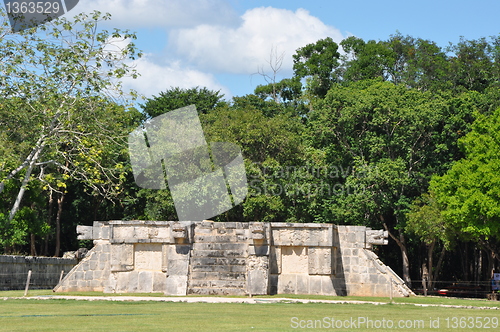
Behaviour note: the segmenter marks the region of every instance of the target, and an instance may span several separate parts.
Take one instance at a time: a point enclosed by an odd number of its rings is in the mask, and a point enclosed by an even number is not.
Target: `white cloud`
[[[235,28],[219,25],[201,24],[193,28],[185,28],[172,31],[170,35],[170,48],[186,60],[204,70],[212,70],[217,72],[247,74],[255,73],[259,69],[267,70],[271,51],[274,48],[278,54],[285,53],[282,70],[290,72],[293,65],[292,56],[298,48],[323,38],[330,37],[336,42],[340,42],[343,38],[342,33],[336,28],[327,25],[304,9],[299,9],[295,12],[288,10],[269,7],[262,7],[249,10],[242,16],[242,22],[240,26]]]
[[[74,15],[80,12],[85,12],[89,13],[96,10],[106,13],[108,12],[112,14],[111,24],[114,26],[124,27],[133,29],[147,27],[185,27],[194,26],[200,24],[213,24],[232,25],[239,24],[240,19],[234,9],[225,0],[113,0],[80,0],[79,4],[68,14]]]
[[[127,78],[123,79],[124,88],[129,89],[133,89],[148,98],[174,87],[186,88],[201,87],[206,87],[211,90],[220,91],[224,94],[226,98],[233,97],[228,89],[217,82],[213,75],[189,68],[185,68],[178,62],[159,64],[152,61],[150,55],[146,54],[141,58],[132,62],[130,65],[134,67],[141,74],[137,79]]]

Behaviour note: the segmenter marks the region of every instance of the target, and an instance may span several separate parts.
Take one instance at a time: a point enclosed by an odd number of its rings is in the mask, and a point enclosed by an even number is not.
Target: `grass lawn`
[[[391,304],[380,305],[366,304],[309,304],[275,303],[243,304],[174,303],[170,302],[121,302],[97,301],[8,299],[0,301],[0,331],[286,331],[309,330],[326,330],[349,331],[387,330],[402,331],[406,330],[429,331],[500,331],[500,310],[433,307],[419,307],[411,305]],[[475,300],[414,297],[396,300],[400,301],[430,304],[443,301],[447,304],[463,304],[478,306],[498,306],[497,302]],[[331,299],[381,301],[387,301],[387,298],[345,298],[321,297]],[[0,296],[22,296],[22,292],[0,292]],[[48,291],[31,291],[29,295],[48,295]],[[299,296],[304,299],[312,296]],[[90,293],[78,293],[83,296]],[[431,329],[431,320],[435,323]]]

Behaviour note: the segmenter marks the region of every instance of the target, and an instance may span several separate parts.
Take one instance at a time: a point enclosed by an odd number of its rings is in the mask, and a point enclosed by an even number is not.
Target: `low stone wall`
[[[2,255],[0,258],[0,290],[19,290],[25,288],[27,279],[28,271],[31,270],[32,272],[30,284],[30,289],[50,289],[57,285],[60,279],[61,271],[66,275],[79,262],[75,259],[42,257]]]
[[[372,250],[372,245],[387,245],[387,232],[375,230],[362,226],[342,226],[312,223],[303,224],[248,222],[250,223],[201,221],[193,222],[151,221],[112,221],[108,222],[95,222],[93,226],[78,226],[79,239],[93,239],[95,246],[54,290],[62,292],[69,291],[102,291],[106,293],[126,293],[161,292],[167,295],[184,295],[307,294],[342,296],[407,296],[413,294],[396,273],[382,262]]]

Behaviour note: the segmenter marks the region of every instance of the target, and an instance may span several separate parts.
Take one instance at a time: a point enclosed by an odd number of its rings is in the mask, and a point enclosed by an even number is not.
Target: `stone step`
[[[195,234],[194,238],[194,242],[197,243],[236,243],[245,244],[247,241],[247,237],[243,235],[232,235],[228,234],[220,235],[213,235]]]
[[[248,246],[248,244],[244,243],[193,243],[193,251],[200,250],[246,250]]]
[[[190,281],[197,280],[246,280],[246,272],[215,272],[211,271],[213,272],[190,272]]]
[[[202,265],[239,265],[243,266],[246,265],[246,258],[233,258],[211,257],[197,257],[191,259],[191,266]]]
[[[246,266],[244,265],[191,265],[191,272],[237,272],[242,273],[246,272]]]
[[[235,249],[231,250],[192,250],[191,255],[192,259],[208,257],[235,258],[242,258],[247,256],[247,253],[245,249]]]
[[[246,295],[246,291],[244,289],[238,288],[189,288],[187,293],[189,294],[198,295]]]
[[[190,289],[191,288],[205,288],[209,289],[216,288],[238,288],[242,289],[246,287],[246,281],[242,280],[192,280],[189,284]]]

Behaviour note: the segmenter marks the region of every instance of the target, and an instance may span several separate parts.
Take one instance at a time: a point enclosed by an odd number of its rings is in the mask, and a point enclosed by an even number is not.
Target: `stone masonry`
[[[55,288],[55,292],[80,291],[102,291],[106,293],[144,293],[155,292],[181,296],[191,294],[206,295],[310,294],[364,296],[409,296],[412,292],[392,269],[381,262],[372,249],[372,245],[387,245],[387,233],[362,226],[344,226],[310,223],[217,222],[207,221],[182,222],[170,221],[110,221],[106,222],[94,222],[94,226],[78,226],[79,239],[93,239],[95,246],[87,255]]]

